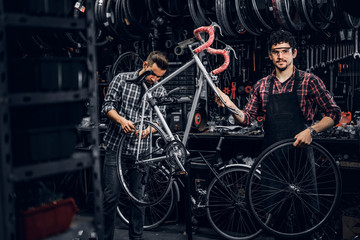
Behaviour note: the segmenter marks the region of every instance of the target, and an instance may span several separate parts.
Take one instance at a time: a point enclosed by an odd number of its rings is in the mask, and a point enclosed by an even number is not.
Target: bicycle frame
[[[228,52],[232,49],[228,46],[223,50],[214,49],[210,48],[210,41],[209,41],[199,46],[194,50],[191,48],[198,43],[191,44],[188,46],[192,54],[192,59],[187,62],[182,66],[171,74],[160,81],[155,85],[148,89],[145,83],[142,84],[146,91],[143,98],[142,117],[144,115],[146,102],[148,102],[159,118],[163,128],[169,139],[167,140],[172,141],[177,140],[168,125],[158,106],[152,97],[152,92],[161,86],[168,82],[191,66],[196,64],[200,71],[199,79],[197,77],[196,89],[187,122],[182,142],[183,145],[186,146],[195,112],[197,105],[199,101],[201,92],[204,86],[204,80],[208,84],[215,93],[227,108],[236,113],[231,107],[229,107],[221,97],[219,92],[213,80],[215,77],[214,75],[226,69],[229,63],[229,56],[224,54],[224,50]],[[206,49],[209,53],[216,54],[223,54],[225,59],[223,66],[211,72],[212,76],[210,74],[206,69],[201,60],[203,54]],[[176,161],[182,172],[186,172],[182,163],[176,158]],[[149,162],[162,160],[162,158],[158,158],[154,159],[150,158],[141,162]],[[199,34],[200,30],[196,29],[194,32],[195,36],[200,40],[202,40]],[[141,136],[144,117],[141,118],[139,137]],[[214,37],[212,32],[210,32],[211,42]],[[139,147],[136,158],[138,161],[139,151]],[[140,137],[139,142],[141,141]]]

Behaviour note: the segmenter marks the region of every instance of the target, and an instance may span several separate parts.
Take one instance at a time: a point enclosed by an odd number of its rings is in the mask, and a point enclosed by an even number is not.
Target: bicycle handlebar
[[[219,73],[224,71],[228,66],[230,62],[229,51],[231,50],[228,50],[228,46],[227,45],[225,49],[214,49],[210,47],[207,48],[206,51],[212,54],[219,55],[223,55],[224,59],[224,60],[223,64],[219,67],[211,71],[210,74],[215,75]]]
[[[217,27],[220,29],[220,34],[222,35],[220,26],[216,23],[214,22],[210,24],[212,25],[200,27],[194,30],[193,33],[196,38],[202,42],[204,43],[197,48],[193,50],[196,54],[201,52],[210,46],[213,42],[215,38],[214,28]],[[209,36],[208,40],[205,42],[202,38],[200,34],[200,33],[204,32],[207,32]]]
[[[200,27],[194,30],[194,36],[203,43],[203,44],[198,47],[192,51],[197,54],[205,50],[210,53],[213,54],[218,55],[222,55],[224,58],[224,62],[221,66],[210,72],[211,75],[215,75],[219,73],[224,71],[228,66],[230,62],[229,52],[232,50],[235,53],[234,49],[228,45],[226,45],[225,49],[215,49],[210,47],[213,42],[215,38],[214,30],[216,26],[217,27],[218,27],[220,31],[221,36],[222,34],[221,29],[219,25],[217,23],[213,22],[210,26],[206,26]],[[199,33],[203,32],[207,32],[209,36],[208,41],[207,39],[206,43]]]

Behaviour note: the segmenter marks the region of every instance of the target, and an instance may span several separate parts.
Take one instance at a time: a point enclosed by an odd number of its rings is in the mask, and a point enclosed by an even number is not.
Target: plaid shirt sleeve
[[[313,95],[313,98],[316,104],[319,108],[318,110],[326,116],[329,117],[334,120],[335,124],[335,125],[339,123],[341,116],[341,109],[337,106],[329,92],[326,88],[322,80],[315,75],[310,76],[309,85],[309,92],[312,97]]]
[[[119,111],[119,102],[121,102],[122,85],[120,80],[122,79],[121,75],[120,74],[116,76],[114,80],[110,82],[104,101],[101,112],[101,114],[104,116],[108,115],[107,114],[110,110],[114,110]]]
[[[243,111],[244,113],[244,120],[243,125],[249,125],[255,120],[257,116],[262,115],[262,99],[261,92],[264,91],[264,84],[265,78],[261,80],[257,81],[253,87],[251,92],[250,95],[250,99],[246,105]]]

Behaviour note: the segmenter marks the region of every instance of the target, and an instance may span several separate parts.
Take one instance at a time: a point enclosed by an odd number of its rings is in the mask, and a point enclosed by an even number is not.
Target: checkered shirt
[[[324,82],[314,74],[305,72],[297,69],[299,72],[299,77],[301,80],[299,87],[296,91],[301,110],[305,118],[307,125],[312,125],[317,110],[325,116],[332,118],[336,125],[339,121],[341,116],[341,110],[336,104],[326,88]],[[265,116],[269,95],[270,82],[273,81],[273,94],[279,94],[289,92],[291,92],[293,88],[295,76],[295,66],[292,76],[286,81],[282,83],[276,78],[275,69],[272,74],[257,81],[253,87],[251,97],[244,109],[245,120],[242,124],[249,125],[258,116]]]
[[[134,122],[141,120],[140,116],[142,112],[142,101],[140,100],[141,96],[141,86],[133,83],[126,82],[125,80],[136,78],[138,75],[140,70],[135,72],[121,73],[115,76],[109,85],[102,107],[102,113],[105,117],[110,110],[116,110],[119,115],[130,121]],[[117,151],[121,137],[124,134],[122,130],[121,125],[111,120],[108,123],[107,130],[104,136],[104,142],[106,147],[114,151]],[[137,150],[135,143],[137,139],[133,133],[128,139],[124,148],[126,151],[125,153],[129,155],[135,155]],[[151,93],[153,97],[161,97],[166,95],[165,87],[161,86]],[[141,152],[145,151],[149,149],[149,141],[142,141]],[[148,103],[146,103],[145,110],[145,117],[149,118],[151,108]],[[160,121],[153,110],[153,117],[152,121],[158,123],[160,126]],[[165,118],[165,106],[159,106],[160,110]]]

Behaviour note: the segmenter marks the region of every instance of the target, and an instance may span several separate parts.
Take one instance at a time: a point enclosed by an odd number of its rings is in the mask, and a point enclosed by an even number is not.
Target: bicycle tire
[[[259,235],[262,231],[260,226],[250,214],[245,199],[245,189],[246,177],[251,167],[241,164],[233,164],[225,167],[218,176],[213,179],[209,185],[206,197],[206,211],[209,222],[218,234],[225,238],[235,240],[243,240],[252,239]]]
[[[306,21],[307,25],[315,31],[321,31],[327,29],[331,26],[331,23],[327,21],[315,21],[314,19],[315,15],[314,11],[317,8],[313,7],[314,2],[310,1],[301,0],[301,1],[296,2],[298,6],[300,16]],[[317,13],[316,13],[316,15],[321,15]]]
[[[149,152],[142,153],[138,161],[127,162],[123,156],[123,155],[126,150],[128,141],[132,141],[137,142],[131,144],[138,144],[138,139],[136,139],[135,133],[125,134],[121,137],[118,151],[117,152],[117,166],[118,174],[121,184],[128,196],[138,204],[144,206],[153,205],[163,200],[170,189],[173,181],[171,166],[168,165],[167,157],[165,149],[168,142],[166,135],[156,124],[148,121],[143,121],[143,129],[149,126],[155,129],[157,133],[144,139],[149,141],[151,145],[149,148]],[[134,181],[132,177],[141,178],[142,189],[143,193],[139,196],[130,189],[130,182]],[[142,161],[150,156],[156,156],[163,160],[155,162],[149,161]],[[140,122],[133,123],[137,130],[139,130]],[[130,170],[132,175],[130,177]]]
[[[277,0],[276,2],[278,10],[278,14],[281,21],[286,28],[290,31],[299,31],[303,30],[305,26],[305,21],[304,23],[300,17],[299,19],[299,9],[296,8],[297,4],[293,0],[289,0],[281,1]]]
[[[177,0],[173,1],[163,0],[156,0],[157,5],[158,7],[158,11],[162,13],[162,15],[170,20],[178,20],[183,17],[186,11],[187,7],[186,0]]]
[[[253,164],[248,176],[246,186],[246,199],[252,213],[259,224],[267,231],[274,235],[286,238],[303,237],[314,232],[322,226],[331,216],[340,198],[341,188],[341,183],[340,172],[334,159],[328,151],[320,145],[314,142],[308,146],[303,148],[297,148],[292,146],[294,139],[287,139],[274,144],[264,150]],[[256,177],[258,172],[261,172],[260,176],[260,180]]]
[[[133,40],[143,40],[143,36],[133,32],[134,30],[130,28],[129,23],[125,16],[125,10],[123,7],[123,1],[126,1],[124,0],[113,0],[117,2],[115,2],[114,13],[115,11],[115,28],[117,33],[121,34],[124,39]]]
[[[118,56],[111,68],[111,79],[117,75],[118,73],[125,72],[132,72],[137,70],[141,68],[142,66],[143,61],[140,56],[136,53],[132,51],[130,51],[123,53]]]
[[[153,26],[151,25],[151,21],[153,20],[151,15],[147,8],[140,8],[137,6],[141,6],[146,5],[146,4],[145,0],[124,0],[122,3],[122,7],[124,10],[124,15],[128,22],[129,29],[131,29],[138,35],[143,36],[145,39],[151,31]]]
[[[143,226],[145,230],[150,230],[155,228],[161,225],[170,215],[172,213],[175,206],[178,198],[176,189],[174,188],[175,181],[169,192],[164,199],[160,202],[150,206],[146,206],[144,212],[144,226]],[[120,218],[125,224],[129,225],[129,210],[130,198],[122,188],[120,195],[119,202],[117,208],[117,212]]]
[[[266,5],[266,1],[260,0],[252,0],[252,10],[255,14],[254,15],[264,29],[264,31],[266,31],[268,32],[273,30],[273,27],[268,24],[272,22],[267,20],[265,17],[267,17],[266,10],[267,12]]]
[[[254,26],[253,25],[252,21],[253,22],[252,18],[248,17],[250,16],[249,12],[247,8],[247,1],[243,0],[236,0],[235,3],[235,5],[237,16],[241,24],[246,30],[248,32],[253,35],[258,36],[259,36],[262,34],[258,27]]]

